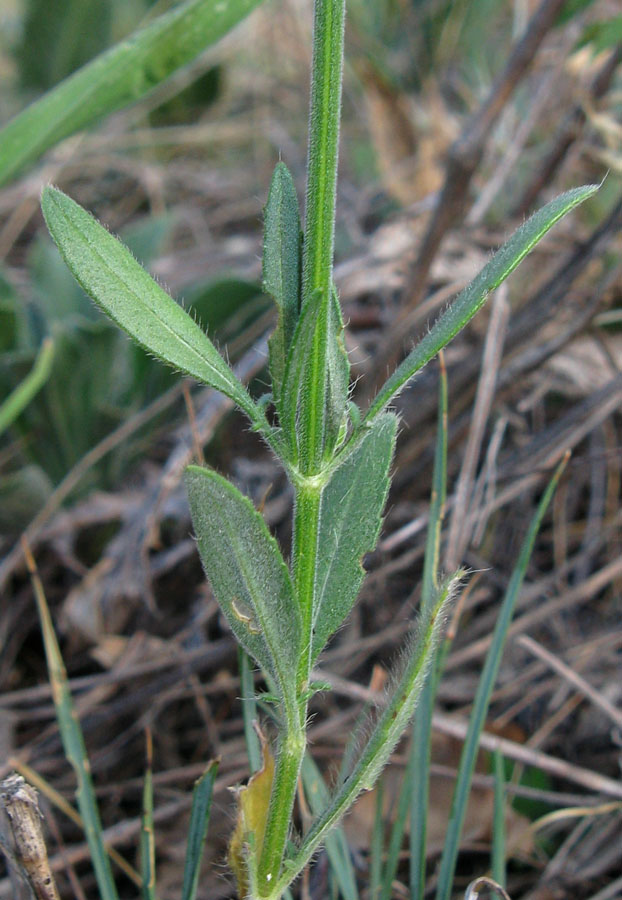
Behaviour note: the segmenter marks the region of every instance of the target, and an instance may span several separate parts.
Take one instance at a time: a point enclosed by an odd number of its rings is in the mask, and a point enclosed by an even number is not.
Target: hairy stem
[[[307,710],[307,694],[310,665],[311,635],[321,493],[321,486],[303,486],[296,489],[292,562],[295,595],[301,611],[302,651],[298,675],[299,706],[297,722],[293,723],[290,716],[287,721],[287,731],[280,739],[263,847],[258,870],[258,888],[260,897],[271,895],[280,874],[290,829],[299,773],[306,747],[305,725]]]
[[[304,305],[317,289],[329,292],[331,287],[334,243],[339,130],[343,60],[345,0],[316,0],[315,7],[307,181],[305,235],[303,261],[302,301]]]

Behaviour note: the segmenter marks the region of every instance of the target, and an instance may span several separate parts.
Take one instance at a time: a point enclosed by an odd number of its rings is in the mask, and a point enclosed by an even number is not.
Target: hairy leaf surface
[[[274,396],[279,409],[279,399],[287,355],[299,315],[302,241],[301,225],[297,195],[293,180],[285,164],[280,161],[275,168],[264,214],[263,281],[263,290],[273,298],[279,309],[279,315],[275,331],[270,340],[270,367]]]
[[[185,478],[193,521],[203,565],[217,600],[239,642],[261,667],[271,682],[272,688],[286,704],[295,704],[295,682],[300,649],[300,622],[298,608],[294,601],[289,572],[274,538],[270,535],[262,516],[238,489],[212,470],[195,466],[189,466]]]
[[[42,197],[42,209],[50,232],[68,266],[79,283],[104,312],[143,347],[179,370],[221,391],[232,399],[256,422],[259,414],[250,396],[200,327],[151,277],[134,258],[128,249],[74,201],[56,188],[45,187]]]
[[[439,317],[433,326],[388,379],[371,405],[366,417],[370,419],[387,406],[413,376],[453,339],[483,305],[492,291],[504,281],[542,238],[561,218],[597,191],[599,185],[586,185],[560,195],[543,207],[514,232],[510,239],[503,245],[469,285],[459,294],[444,314]]]
[[[324,490],[321,499],[312,650],[312,663],[316,659],[330,637],[340,626],[350,611],[357,597],[364,575],[362,560],[364,554],[373,550],[380,530],[382,513],[389,486],[389,469],[394,449],[397,419],[393,413],[386,413],[377,419],[368,433],[337,470]]]

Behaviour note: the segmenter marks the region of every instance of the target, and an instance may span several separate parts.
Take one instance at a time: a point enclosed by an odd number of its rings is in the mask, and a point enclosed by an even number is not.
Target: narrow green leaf
[[[0,185],[5,182],[59,141],[105,116],[138,100],[176,71],[189,63],[205,48],[218,40],[259,4],[260,0],[188,0],[96,58],[18,115],[0,131]]]
[[[212,761],[208,766],[206,771],[196,782],[194,787],[183,879],[181,900],[195,900],[197,892],[201,861],[208,828],[214,785],[218,768],[218,761]]]
[[[65,754],[75,772],[77,782],[76,797],[78,808],[84,824],[84,830],[101,900],[119,900],[107,852],[103,842],[102,828],[85,745],[82,730],[74,708],[66,672],[44,592],[29,549],[25,546],[25,554],[33,585],[44,645],[55,710]]]
[[[143,795],[143,808],[140,841],[140,853],[143,900],[155,900],[155,885],[156,881],[155,862],[155,847],[153,793],[152,756],[152,744],[151,735],[147,733],[147,765],[144,778]]]
[[[221,391],[239,405],[255,423],[262,418],[251,398],[200,327],[151,277],[132,256],[129,250],[74,201],[56,188],[46,186],[42,195],[42,209],[50,232],[68,266],[76,279],[102,310],[140,345],[177,369]]]
[[[514,233],[476,277],[458,296],[425,336],[413,349],[386,382],[372,403],[366,415],[367,420],[373,418],[389,404],[412,377],[450,341],[470,320],[483,305],[492,291],[496,289],[512,272],[547,232],[565,215],[597,191],[599,185],[587,185],[562,194],[538,211]]]
[[[326,839],[326,851],[341,894],[345,900],[358,900],[358,891],[350,852],[345,834],[341,828],[336,828]],[[329,793],[323,778],[312,757],[308,753],[304,759],[301,770],[301,774],[306,799],[313,815],[317,816],[322,812],[329,802]]]
[[[530,525],[500,608],[491,643],[479,681],[459,765],[452,803],[449,822],[439,869],[436,900],[449,900],[452,892],[452,885],[462,829],[479,746],[479,738],[484,726],[494,685],[500,665],[505,644],[517,600],[542,520],[554,493],[567,461],[566,456],[556,470],[541,499]]]
[[[412,744],[408,762],[404,775],[404,785],[399,795],[388,846],[386,863],[383,872],[382,883],[381,900],[391,900],[393,893],[393,883],[397,873],[406,828],[406,824],[409,817],[411,796],[408,787],[416,780],[424,780],[427,773],[417,769],[417,756]]]
[[[419,774],[412,779],[409,786],[410,804],[410,900],[423,900],[425,894],[427,837],[429,798],[429,776],[431,753],[432,719],[440,666],[437,658],[425,685],[413,719],[411,752],[415,772]],[[445,367],[441,365],[438,412],[438,423],[429,518],[424,563],[421,604],[424,609],[433,603],[438,584],[438,566],[447,484],[448,410],[447,379]]]
[[[369,888],[370,900],[378,900],[382,887],[382,877],[385,834],[383,811],[384,791],[383,782],[380,778],[376,790],[376,801],[374,807],[374,818],[370,849],[370,863]]]
[[[18,386],[4,401],[0,406],[0,435],[15,420],[47,381],[51,372],[54,353],[53,341],[48,338],[43,342],[32,369]]]
[[[502,887],[506,887],[506,827],[505,820],[506,792],[504,762],[502,751],[498,747],[494,753],[494,805],[492,847],[492,863],[491,867],[493,879]]]
[[[296,704],[296,674],[300,651],[300,617],[297,605],[294,601],[289,572],[276,542],[269,532],[262,517],[247,497],[225,479],[213,471],[195,466],[189,466],[185,478],[193,522],[203,565],[216,597],[238,641],[263,669],[272,689],[292,712]]]
[[[373,550],[380,530],[383,509],[389,486],[389,470],[393,454],[398,419],[391,413],[386,413],[377,419],[355,449],[335,471],[322,493],[321,502],[313,619],[312,664],[332,634],[340,627],[356,600],[364,575],[362,561],[364,554]]]
[[[610,16],[603,20],[592,22],[586,26],[580,39],[577,44],[577,49],[590,44],[594,56],[613,47],[622,42],[622,15],[618,16]]]
[[[276,329],[269,342],[270,356],[270,368],[273,392],[279,409],[279,400],[287,356],[298,318],[300,306],[300,292],[302,235],[297,193],[292,177],[284,163],[279,162],[275,168],[264,214],[263,279],[263,290],[273,298],[279,309],[279,315]]]
[[[283,429],[291,451],[302,473],[306,475],[317,474],[324,460],[330,458],[341,436],[347,413],[349,366],[343,338],[343,325],[337,296],[334,287],[328,292],[317,292],[302,310],[289,352],[284,375],[281,402]]]

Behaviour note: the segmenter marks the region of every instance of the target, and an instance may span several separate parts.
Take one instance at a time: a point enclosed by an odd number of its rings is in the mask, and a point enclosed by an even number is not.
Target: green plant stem
[[[291,827],[293,807],[298,784],[298,779],[306,747],[305,717],[301,716],[296,726],[288,721],[286,732],[280,736],[275,765],[274,777],[263,845],[257,877],[257,889],[259,897],[270,896],[279,875]]]
[[[322,487],[313,485],[299,487],[296,492],[294,519],[292,564],[295,595],[301,612],[302,651],[298,673],[299,690],[307,690],[310,671],[311,639],[317,558],[317,551]]]
[[[260,896],[270,896],[280,873],[291,826],[293,808],[299,775],[306,747],[305,727],[307,708],[307,696],[312,642],[311,635],[321,492],[320,485],[301,485],[296,488],[292,565],[295,595],[301,612],[302,651],[298,673],[299,719],[293,723],[290,716],[286,724],[287,732],[280,737],[275,767],[275,772],[257,881]]]
[[[345,0],[315,0],[311,94],[304,250],[303,256],[302,303],[303,307],[317,289],[329,293],[331,288],[334,244],[339,128],[341,104],[345,11]]]

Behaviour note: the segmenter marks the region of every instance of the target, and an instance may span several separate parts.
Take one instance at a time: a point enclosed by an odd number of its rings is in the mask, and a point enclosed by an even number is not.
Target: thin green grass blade
[[[564,193],[543,207],[522,225],[514,233],[476,277],[457,297],[389,378],[372,403],[365,417],[368,422],[389,404],[412,377],[436,355],[470,320],[483,305],[489,296],[514,270],[530,251],[561,218],[600,189],[598,185],[587,185]]]
[[[152,738],[150,732],[147,732],[147,764],[144,778],[143,795],[143,806],[140,841],[140,854],[143,900],[156,900],[155,887],[156,881],[155,858],[155,839],[153,810]]]
[[[241,698],[245,740],[251,773],[258,772],[262,767],[262,753],[259,738],[253,724],[258,721],[257,706],[255,695],[255,688],[253,676],[253,666],[250,658],[243,648],[239,647],[238,652],[241,692]]]
[[[48,228],[67,265],[81,286],[104,312],[146,350],[177,369],[222,392],[240,406],[255,424],[261,425],[263,417],[245,389],[205,333],[186,311],[169,296],[140,265],[127,248],[74,201],[58,189],[48,186],[43,190],[41,206]]]
[[[82,731],[74,709],[66,672],[54,630],[48,606],[30,549],[24,542],[24,553],[32,581],[42,633],[55,710],[65,754],[74,770],[77,782],[76,799],[84,825],[84,830],[101,900],[119,900],[102,834],[102,829]]]
[[[358,892],[349,847],[344,833],[341,828],[336,828],[328,837],[326,841],[326,849],[332,871],[335,877],[341,894],[344,900],[358,900]],[[317,816],[323,811],[329,801],[329,793],[325,783],[313,759],[307,754],[302,764],[301,773],[306,799],[313,814]]]
[[[507,882],[506,869],[506,837],[505,814],[506,797],[505,782],[504,759],[502,752],[497,748],[494,753],[494,802],[492,848],[492,877],[500,886],[505,887]]]
[[[451,892],[459,846],[478,749],[480,735],[484,727],[492,692],[501,661],[503,651],[517,600],[542,520],[567,462],[566,455],[556,470],[539,503],[522,546],[518,560],[500,608],[491,643],[479,682],[459,765],[446,838],[440,864],[437,887],[436,900],[449,900]]]
[[[194,786],[189,830],[182,888],[181,900],[195,900],[197,892],[201,861],[208,829],[214,784],[218,769],[218,760],[209,763],[206,771],[197,781]]]
[[[32,369],[19,385],[4,401],[0,406],[0,434],[11,425],[46,382],[51,372],[54,353],[54,347],[51,339],[47,338],[43,342]]]
[[[0,132],[0,184],[4,183],[59,141],[141,98],[176,71],[190,63],[202,50],[222,37],[252,10],[262,0],[188,0],[104,53],[72,75],[9,122]]]
[[[411,900],[423,900],[425,892],[426,872],[427,825],[429,801],[429,777],[431,752],[432,718],[440,667],[438,659],[425,686],[413,720],[411,755],[413,760],[414,776],[409,786],[410,798],[410,890]],[[448,400],[447,377],[442,351],[439,389],[438,422],[429,519],[424,563],[421,605],[426,608],[431,601],[437,587],[442,523],[446,498],[447,475],[448,419]]]
[[[415,713],[411,749],[388,846],[387,858],[382,877],[380,900],[391,900],[393,880],[396,876],[408,815],[411,819],[410,848],[410,867],[411,891],[414,884],[424,890],[425,878],[426,847],[432,713],[438,680],[438,666],[432,665]],[[429,518],[424,563],[421,604],[423,615],[426,615],[438,592],[438,568],[442,523],[446,498],[447,464],[448,406],[446,370],[441,356],[438,413],[438,423]]]
[[[369,877],[370,883],[369,895],[371,900],[378,900],[382,886],[382,873],[383,865],[384,843],[383,799],[384,795],[383,782],[381,778],[377,786],[373,828],[370,849],[370,873]]]
[[[418,761],[412,746],[404,776],[404,783],[399,795],[395,817],[391,830],[387,852],[387,857],[382,876],[382,887],[379,900],[391,900],[393,893],[393,882],[396,876],[408,818],[411,807],[411,797],[409,789],[418,776],[422,780],[427,780],[427,774],[415,768]]]

